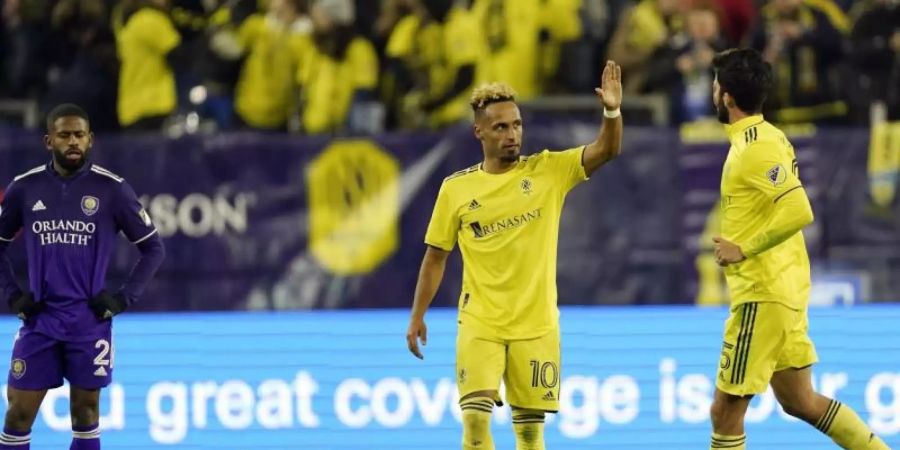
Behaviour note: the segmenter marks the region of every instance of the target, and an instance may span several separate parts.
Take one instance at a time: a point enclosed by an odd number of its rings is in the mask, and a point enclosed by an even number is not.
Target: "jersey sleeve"
[[[378,58],[373,46],[369,41],[363,38],[358,38],[351,45],[349,58],[353,67],[353,84],[356,90],[370,90],[375,88],[377,84],[378,66]]]
[[[409,15],[400,20],[395,26],[388,39],[385,50],[387,56],[393,58],[401,58],[410,56],[413,51],[416,33],[419,27],[419,19],[413,15]]]
[[[457,67],[477,64],[479,55],[478,39],[480,32],[474,19],[469,11],[457,11],[447,26],[447,31],[444,38],[445,52],[448,62]]]
[[[563,188],[563,193],[566,193],[579,183],[588,179],[582,161],[583,153],[586,146],[582,146],[561,151],[554,151],[544,150],[548,168],[559,182]]]
[[[137,34],[145,45],[155,48],[159,53],[166,54],[179,45],[181,41],[181,37],[171,20],[166,15],[161,12],[153,10],[144,10],[134,17],[135,22],[134,26]]]
[[[23,225],[23,220],[21,204],[22,204],[22,194],[17,184],[13,181],[3,194],[2,202],[0,200],[0,241],[10,242],[13,241],[17,233]]]
[[[117,226],[133,244],[137,244],[147,239],[157,233],[149,215],[138,199],[134,191],[127,182],[121,182],[120,187],[119,196],[116,202],[114,217]]]
[[[802,188],[802,184],[798,177],[798,169],[795,161],[786,155],[776,146],[762,142],[758,142],[751,145],[746,149],[740,171],[740,176],[743,182],[762,193],[773,202],[777,202],[781,197],[794,190]]]
[[[454,248],[457,239],[460,222],[457,210],[454,206],[445,181],[445,183],[441,186],[426,233],[425,240],[426,244],[446,251],[450,251]]]

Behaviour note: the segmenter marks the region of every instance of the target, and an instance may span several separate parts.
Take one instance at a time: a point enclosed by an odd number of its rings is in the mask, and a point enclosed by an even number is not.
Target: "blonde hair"
[[[508,101],[515,101],[516,93],[508,84],[500,82],[495,82],[480,85],[473,90],[470,102],[473,111],[477,111],[482,110],[493,103]]]

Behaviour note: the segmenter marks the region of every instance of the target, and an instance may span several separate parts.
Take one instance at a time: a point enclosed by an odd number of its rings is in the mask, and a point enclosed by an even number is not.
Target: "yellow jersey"
[[[386,47],[386,56],[402,59],[411,70],[427,73],[428,83],[428,97],[438,98],[454,86],[459,68],[469,65],[477,66],[481,48],[478,44],[480,37],[479,30],[471,13],[463,7],[452,7],[444,23],[431,22],[423,26],[418,16],[410,15],[400,20],[391,34]],[[441,127],[471,116],[469,101],[470,91],[466,90],[452,100],[431,113],[428,124],[433,127]]]
[[[582,163],[583,147],[555,152],[547,151],[521,158],[515,167],[503,174],[490,174],[481,169],[480,164],[450,175],[442,183],[425,238],[425,244],[450,252],[458,241],[463,261],[463,277],[458,306],[460,324],[472,328],[485,338],[502,339],[528,339],[542,336],[558,327],[556,275],[557,247],[560,218],[566,194],[576,185],[587,178]]]
[[[311,45],[305,54],[295,74],[295,80],[300,87],[302,100],[301,121],[305,132],[309,134],[318,134],[340,130],[346,123],[353,103],[354,97],[358,91],[370,91],[375,89],[377,85],[379,64],[376,52],[372,44],[365,37],[357,36],[350,42],[342,59],[336,59],[320,51],[315,45]]]
[[[798,175],[798,166],[793,147],[783,133],[759,115],[753,115],[726,127],[731,146],[723,170],[721,184],[721,234],[724,239],[740,245],[750,242],[754,237],[768,228],[778,201],[786,195],[806,195]],[[803,234],[799,232],[772,248],[757,255],[749,255],[745,261],[725,267],[725,274],[733,305],[749,302],[777,302],[797,310],[806,308],[810,289],[810,265]]]
[[[475,0],[472,6],[472,11],[484,36],[484,46],[482,56],[477,68],[476,80],[478,84],[498,81],[507,83],[517,92],[519,100],[526,100],[540,94],[538,75],[539,36],[544,12],[541,0]]]
[[[235,110],[244,122],[255,128],[272,129],[284,128],[290,116],[296,112],[298,91],[295,85],[294,77],[303,54],[311,45],[311,26],[301,19],[289,25],[262,14],[255,14],[245,19],[237,31],[238,40],[247,53],[235,91]]]
[[[143,118],[170,114],[176,108],[176,86],[173,72],[166,59],[166,55],[181,43],[181,38],[170,18],[163,11],[147,7],[139,10],[132,15],[122,27],[115,26],[116,32],[117,51],[121,63],[117,106],[119,121],[122,126],[128,126]]]

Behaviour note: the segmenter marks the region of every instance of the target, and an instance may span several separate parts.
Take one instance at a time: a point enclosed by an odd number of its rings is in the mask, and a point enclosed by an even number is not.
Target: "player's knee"
[[[485,448],[491,448],[490,427],[490,422],[492,414],[493,398],[480,397],[470,397],[461,401],[462,415],[464,448],[478,449]]]
[[[30,430],[37,412],[27,406],[12,400],[9,405],[5,418],[5,426],[10,429],[20,431],[25,431]]]
[[[714,400],[710,407],[710,416],[714,431],[715,430],[721,429],[727,425],[730,420],[731,412],[730,405],[726,402],[718,400]]]
[[[96,424],[99,419],[99,404],[89,401],[81,401],[71,403],[71,413],[73,426],[90,426]]]
[[[517,440],[520,444],[518,448],[523,448],[527,449],[536,448],[541,448],[540,444],[543,440],[542,425],[545,419],[544,411],[521,409],[514,409],[512,418],[516,434]]]
[[[480,413],[472,411],[463,411],[463,425],[465,433],[475,436],[481,436],[489,432],[491,415],[486,413]]]

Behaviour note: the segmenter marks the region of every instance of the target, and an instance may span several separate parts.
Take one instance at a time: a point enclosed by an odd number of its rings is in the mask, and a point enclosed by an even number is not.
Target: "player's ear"
[[[45,134],[44,139],[45,148],[48,150],[52,150],[52,143],[50,135],[49,134]]]
[[[723,103],[725,107],[730,108],[734,108],[736,105],[733,98],[729,93],[726,92],[722,94]]]
[[[473,133],[475,137],[479,140],[482,140],[481,132],[481,128],[477,122],[473,124]]]
[[[89,132],[88,137],[88,148],[90,148],[93,146],[94,142],[94,134],[93,132]]]

